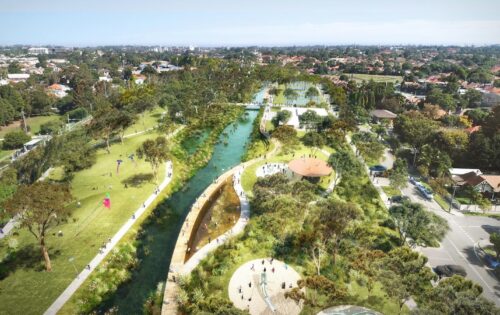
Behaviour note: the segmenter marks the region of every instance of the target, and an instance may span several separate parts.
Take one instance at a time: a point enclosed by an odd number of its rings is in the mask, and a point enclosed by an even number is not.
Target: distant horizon
[[[91,0],[73,2],[62,0],[54,0],[48,5],[37,0],[3,0],[0,9],[0,18],[6,27],[0,29],[0,45],[46,45],[50,42],[54,45],[81,47],[136,45],[141,46],[175,46],[222,47],[228,46],[237,47],[247,46],[280,47],[322,45],[370,45],[379,46],[402,45],[479,46],[500,44],[500,0],[477,0],[473,2],[466,0],[422,0],[403,4],[396,0],[361,0],[354,2],[335,0],[310,0],[306,1],[282,0],[256,0],[250,1],[218,0],[205,1],[199,0],[143,0],[139,3],[134,0]]]
[[[361,44],[357,43],[349,44],[306,44],[260,45],[256,44],[240,45],[207,45],[185,44],[109,44],[87,45],[74,45],[52,44],[31,44],[27,43],[11,44],[0,44],[0,48],[13,47],[34,47],[47,48],[51,47],[74,48],[97,48],[104,47],[102,48],[115,47],[149,47],[176,48],[180,47],[209,48],[250,48],[254,47],[259,48],[295,48],[328,47],[356,47],[354,46],[363,47],[458,47],[462,48],[471,47],[485,47],[500,46],[500,41],[499,43],[483,44]]]

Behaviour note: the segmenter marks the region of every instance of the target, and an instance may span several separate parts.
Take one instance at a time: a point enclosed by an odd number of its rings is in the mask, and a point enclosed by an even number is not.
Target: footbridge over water
[[[230,104],[238,106],[242,106],[246,108],[244,109],[251,110],[258,110],[262,107],[264,107],[265,106],[257,103],[230,103]]]

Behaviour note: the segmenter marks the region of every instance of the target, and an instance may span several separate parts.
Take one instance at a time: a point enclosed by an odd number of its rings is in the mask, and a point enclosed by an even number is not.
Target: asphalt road
[[[428,201],[417,191],[415,186],[408,182],[408,186],[402,190],[403,194],[409,197],[412,201],[421,203],[429,210],[446,219],[449,224],[450,229],[441,243],[441,247],[437,248],[420,248],[419,250],[429,258],[429,262],[432,267],[445,264],[455,264],[463,266],[467,272],[467,277],[483,287],[483,295],[488,299],[492,301],[498,306],[500,306],[500,282],[488,267],[487,268],[478,257],[475,250],[477,243],[483,240],[489,240],[489,234],[493,232],[500,232],[500,220],[492,218],[479,216],[465,216],[458,214],[450,214],[444,211],[434,200]]]

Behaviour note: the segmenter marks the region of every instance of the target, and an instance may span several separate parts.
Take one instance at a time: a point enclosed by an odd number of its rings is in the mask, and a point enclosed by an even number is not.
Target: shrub
[[[53,121],[50,121],[45,123],[40,126],[40,134],[45,135],[52,134],[58,131],[62,126],[62,122],[57,120]]]
[[[24,132],[22,131],[14,131],[7,133],[4,138],[3,144],[2,146],[4,150],[18,149],[22,147],[24,143],[28,142],[31,138],[31,137]]]
[[[70,111],[67,114],[70,119],[81,120],[88,116],[88,113],[86,109],[81,107]]]

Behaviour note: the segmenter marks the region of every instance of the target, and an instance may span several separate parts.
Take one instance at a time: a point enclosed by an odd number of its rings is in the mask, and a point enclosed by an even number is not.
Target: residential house
[[[30,74],[21,73],[17,73],[15,74],[7,74],[7,78],[10,83],[14,83],[25,82],[30,76]]]
[[[477,173],[478,169],[464,174],[452,175],[453,182],[459,186],[469,185],[473,187],[477,191],[485,193],[486,192],[491,194],[500,192],[500,175],[488,175]]]
[[[60,84],[51,84],[47,89],[47,94],[54,96],[58,98],[62,98],[66,96],[68,93],[66,92],[70,90],[70,88],[64,85]]]
[[[390,126],[392,126],[393,120],[397,118],[397,114],[394,113],[388,110],[382,109],[371,110],[370,114],[373,120],[374,121],[378,123],[379,122],[388,122]]]
[[[133,79],[136,84],[141,85],[145,82],[147,78],[146,77],[145,75],[133,75]]]

